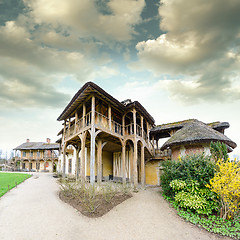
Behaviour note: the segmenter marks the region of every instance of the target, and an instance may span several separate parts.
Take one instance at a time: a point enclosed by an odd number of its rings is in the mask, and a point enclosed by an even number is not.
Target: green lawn
[[[4,195],[7,191],[13,188],[17,185],[19,184],[31,176],[30,174],[12,173],[1,173],[0,171],[0,197]]]

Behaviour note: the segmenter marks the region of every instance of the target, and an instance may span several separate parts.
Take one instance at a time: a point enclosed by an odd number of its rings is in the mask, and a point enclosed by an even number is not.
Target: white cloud
[[[188,79],[192,77],[199,76],[195,83],[199,87],[193,89],[187,84],[190,82],[177,81],[171,83],[170,92],[184,100],[183,96],[188,95],[187,98],[195,100],[233,100],[233,96],[240,100],[239,94],[231,88],[231,77],[235,74],[239,74],[239,68],[240,64],[239,59],[240,40],[239,36],[240,30],[240,14],[240,2],[236,0],[224,1],[215,0],[209,1],[202,0],[192,1],[184,0],[180,1],[164,0],[159,8],[159,14],[161,18],[160,25],[161,30],[167,32],[154,40],[149,40],[140,42],[135,46],[138,51],[139,62],[130,64],[130,69],[140,69],[144,66],[156,76],[164,74],[180,75],[187,75]]]
[[[124,0],[120,1],[116,0],[111,0],[106,4],[111,12],[111,14],[104,15],[98,10],[94,0],[67,0],[69,1],[61,0],[24,0],[24,2],[31,10],[30,15],[35,22],[39,24],[47,24],[55,28],[61,28],[72,33],[77,33],[82,37],[92,37],[106,42],[113,41],[129,41],[134,33],[134,25],[135,25],[141,22],[141,13],[145,5],[145,0]]]

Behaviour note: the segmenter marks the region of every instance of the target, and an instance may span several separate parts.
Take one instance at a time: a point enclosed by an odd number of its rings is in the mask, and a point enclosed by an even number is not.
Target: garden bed
[[[111,183],[105,183],[101,185],[92,185],[88,183],[83,184],[79,183],[67,182],[61,182],[60,180],[61,184],[61,190],[59,194],[59,198],[66,203],[67,203],[76,209],[84,215],[91,218],[95,218],[100,217],[104,215],[116,206],[120,204],[124,201],[132,197],[132,195],[130,192],[130,188],[122,185],[123,184]]]

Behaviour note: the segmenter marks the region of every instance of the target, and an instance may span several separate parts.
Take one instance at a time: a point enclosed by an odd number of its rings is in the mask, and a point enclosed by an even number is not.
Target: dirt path
[[[45,173],[35,173],[33,177],[23,183],[5,195],[0,200],[0,240],[53,240],[57,239],[62,240],[86,240],[90,239],[99,240],[108,239],[115,240],[124,240],[139,239],[145,240],[149,239],[154,240],[200,240],[219,239],[224,240],[230,238],[219,237],[196,227],[191,224],[186,222],[176,215],[174,209],[169,208],[164,199],[158,194],[156,189],[142,190],[101,218],[95,219],[90,219],[83,216],[70,206],[60,200],[57,195],[59,187],[52,175]]]

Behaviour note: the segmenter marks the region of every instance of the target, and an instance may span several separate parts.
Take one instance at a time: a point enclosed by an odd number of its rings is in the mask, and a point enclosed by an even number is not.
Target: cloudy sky
[[[139,101],[149,112],[158,124],[194,118],[204,122],[227,121],[232,125],[226,131],[226,135],[236,142],[239,147],[234,150],[234,154],[240,155],[240,14],[240,0],[234,0],[127,0],[0,0],[0,119],[1,149],[11,149],[21,144],[28,138],[32,141],[44,141],[48,136],[55,142],[57,133],[61,128],[61,123],[55,121],[66,105],[81,86],[88,81],[93,81],[120,101],[129,98]]]

